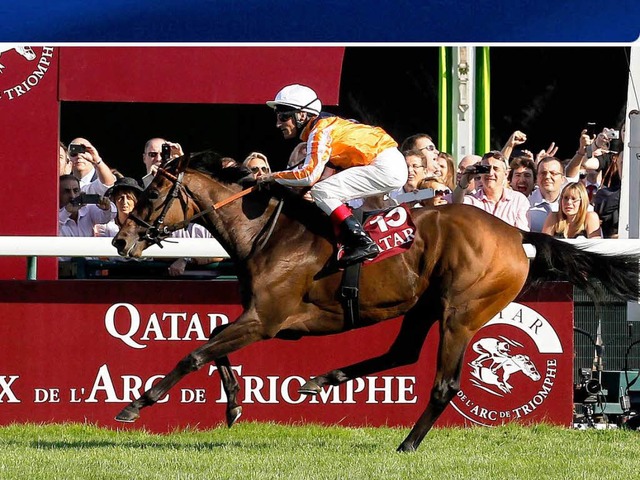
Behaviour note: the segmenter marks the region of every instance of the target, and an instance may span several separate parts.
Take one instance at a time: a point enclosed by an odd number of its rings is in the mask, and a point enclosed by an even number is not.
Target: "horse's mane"
[[[327,234],[328,217],[322,213],[320,209],[312,203],[303,199],[300,194],[278,184],[273,183],[266,192],[259,192],[254,195],[257,201],[261,199],[266,203],[271,198],[284,199],[283,212],[292,218],[297,220],[308,229],[318,234]],[[210,150],[197,153],[192,154],[189,163],[189,168],[207,174],[223,183],[230,184],[236,183],[251,174],[249,170],[241,166],[222,167],[222,155]],[[166,165],[172,164],[176,160],[173,160]]]
[[[221,155],[212,150],[207,150],[199,153],[192,154],[189,163],[189,167],[200,172],[208,174],[224,183],[238,183],[238,181],[251,173],[248,169],[238,166],[223,167]]]

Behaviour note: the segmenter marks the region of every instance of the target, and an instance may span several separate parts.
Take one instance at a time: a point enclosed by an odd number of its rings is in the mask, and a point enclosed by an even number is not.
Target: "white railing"
[[[8,236],[0,238],[0,256],[41,257],[117,257],[118,253],[111,243],[112,238],[102,237],[48,237],[26,236]],[[150,247],[143,252],[142,256],[146,258],[210,257],[221,257],[228,258],[229,256],[216,240],[203,238],[172,238],[167,241],[162,242],[162,248],[156,245]]]
[[[41,257],[114,257],[118,256],[116,249],[111,244],[111,238],[101,237],[63,237],[41,236],[0,236],[0,256]],[[159,258],[200,257],[229,257],[227,253],[215,239],[188,238],[172,238],[162,243],[163,249],[156,245],[150,247],[143,252],[142,257]],[[640,240],[634,239],[613,239],[579,240],[566,240],[571,243],[587,246],[587,250],[603,253],[625,253],[633,251],[640,252]],[[528,257],[532,259],[535,255],[535,247],[527,243],[524,247]]]

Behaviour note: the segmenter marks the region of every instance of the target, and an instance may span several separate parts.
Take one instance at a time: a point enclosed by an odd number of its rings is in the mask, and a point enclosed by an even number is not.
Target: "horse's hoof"
[[[227,418],[227,424],[230,429],[241,416],[242,414],[242,406],[237,406],[227,411],[226,420]]]
[[[139,417],[139,409],[130,405],[122,410],[115,418],[116,421],[127,423],[132,423],[136,421]]]
[[[321,388],[313,379],[308,381],[298,389],[299,394],[310,395],[316,395],[321,392]]]
[[[404,442],[397,448],[397,452],[412,452],[416,451],[416,449],[414,445],[410,443]]]

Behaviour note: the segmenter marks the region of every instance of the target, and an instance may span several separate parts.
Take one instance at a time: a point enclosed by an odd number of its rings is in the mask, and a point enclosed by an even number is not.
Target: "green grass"
[[[203,431],[180,431],[165,436],[138,431],[114,431],[81,424],[49,425],[13,425],[0,428],[0,479],[309,479],[512,479],[636,479],[640,474],[640,433],[620,430],[597,430],[579,431],[544,425],[525,427],[513,425],[493,428],[433,429],[415,453],[396,453],[395,449],[409,432],[405,428],[357,428],[240,423],[230,430],[224,427]]]

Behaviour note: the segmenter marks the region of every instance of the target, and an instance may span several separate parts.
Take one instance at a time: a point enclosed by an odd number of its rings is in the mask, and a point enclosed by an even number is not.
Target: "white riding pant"
[[[408,169],[403,154],[396,148],[390,148],[383,151],[368,165],[350,167],[333,175],[328,178],[317,183],[311,188],[310,193],[315,203],[328,215],[341,205],[353,199],[388,193],[403,186],[406,182],[408,177]]]

